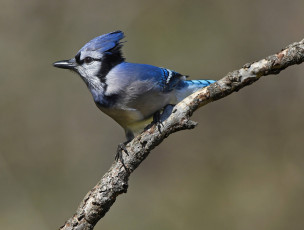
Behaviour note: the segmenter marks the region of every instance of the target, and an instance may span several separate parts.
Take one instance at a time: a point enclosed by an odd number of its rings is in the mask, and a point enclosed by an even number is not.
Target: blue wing
[[[176,72],[169,69],[164,68],[160,68],[161,70],[161,75],[159,78],[158,82],[164,92],[167,92],[173,90],[178,84],[182,79],[185,79],[185,76],[181,75],[182,74]]]

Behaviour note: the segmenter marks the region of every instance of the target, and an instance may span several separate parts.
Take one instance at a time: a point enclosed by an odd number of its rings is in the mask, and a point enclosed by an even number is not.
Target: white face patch
[[[83,79],[87,84],[90,89],[93,89],[98,91],[102,90],[103,86],[103,85],[97,75],[98,75],[99,72],[101,67],[101,62],[96,60],[93,60],[93,61],[89,63],[85,63],[85,62],[78,66],[76,68],[79,73]]]

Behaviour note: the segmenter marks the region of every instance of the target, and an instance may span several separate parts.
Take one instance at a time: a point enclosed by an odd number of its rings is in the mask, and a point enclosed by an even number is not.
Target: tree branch
[[[245,64],[241,69],[228,73],[225,77],[213,84],[194,93],[186,98],[174,107],[167,106],[164,111],[158,124],[152,124],[140,135],[134,138],[126,147],[129,155],[123,154],[124,167],[120,161],[113,163],[111,167],[94,188],[89,191],[79,206],[76,212],[60,229],[69,230],[92,230],[96,224],[108,211],[115,201],[117,196],[123,193],[127,192],[129,176],[149,154],[151,150],[161,143],[167,137],[171,134],[180,130],[191,129],[196,126],[196,122],[191,121],[189,118],[198,108],[207,104],[225,97],[258,80],[263,76],[279,73],[286,68],[292,65],[304,62],[304,38],[301,42],[293,43],[278,53],[256,62]]]

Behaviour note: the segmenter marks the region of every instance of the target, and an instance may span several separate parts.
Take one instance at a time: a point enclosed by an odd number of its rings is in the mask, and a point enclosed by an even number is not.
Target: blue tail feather
[[[201,88],[205,87],[216,82],[215,80],[187,80],[183,82],[189,86],[195,85]]]
[[[177,87],[176,96],[177,102],[181,101],[182,100],[186,97],[198,90],[202,88],[206,87],[216,82],[215,80],[182,80]]]

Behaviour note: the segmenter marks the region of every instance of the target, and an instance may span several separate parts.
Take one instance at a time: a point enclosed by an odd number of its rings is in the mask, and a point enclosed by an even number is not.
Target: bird
[[[58,61],[53,63],[54,67],[70,70],[79,74],[82,79],[91,93],[96,106],[103,112],[112,118],[124,129],[127,141],[131,141],[135,136],[142,132],[147,125],[153,120],[153,115],[156,114],[167,105],[175,105],[189,95],[200,89],[216,82],[215,80],[186,80],[187,76],[166,68],[145,64],[126,62],[121,50],[123,45],[122,39],[125,37],[123,32],[119,30],[96,37],[84,45],[73,58],[66,60]]]

